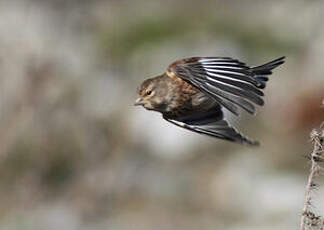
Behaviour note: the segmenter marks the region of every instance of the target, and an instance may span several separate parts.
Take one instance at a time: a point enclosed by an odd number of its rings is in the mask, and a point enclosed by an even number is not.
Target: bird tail
[[[263,89],[264,88],[266,87],[266,82],[269,80],[268,75],[270,75],[272,74],[272,70],[285,62],[284,60],[285,58],[284,56],[279,58],[262,65],[251,68],[251,70],[254,75],[255,79],[257,79],[258,83],[259,83],[258,87]]]

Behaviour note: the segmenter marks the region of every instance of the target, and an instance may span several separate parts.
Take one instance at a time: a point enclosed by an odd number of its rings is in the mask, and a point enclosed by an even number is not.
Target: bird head
[[[166,106],[167,106],[165,99],[166,99],[165,95],[166,95],[167,88],[165,82],[158,77],[157,78],[153,78],[145,80],[140,86],[137,91],[138,97],[135,102],[134,104],[135,106],[140,105],[142,105],[145,109],[149,110],[153,110],[162,112],[164,111]]]

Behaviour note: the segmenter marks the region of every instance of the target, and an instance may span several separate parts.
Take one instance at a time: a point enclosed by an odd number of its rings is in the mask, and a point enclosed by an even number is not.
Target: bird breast
[[[184,80],[179,78],[175,78],[173,79],[169,78],[168,85],[168,89],[167,97],[168,105],[165,112],[164,110],[164,115],[175,118],[192,114],[196,113],[200,110],[202,111],[207,110],[215,104],[214,100],[200,91],[196,87]]]

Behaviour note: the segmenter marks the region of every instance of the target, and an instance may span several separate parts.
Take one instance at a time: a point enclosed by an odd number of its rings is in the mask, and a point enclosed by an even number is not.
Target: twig
[[[311,210],[312,192],[319,185],[315,183],[315,179],[320,173],[322,169],[318,163],[324,161],[323,155],[324,147],[323,148],[324,142],[324,127],[323,122],[319,130],[313,130],[310,135],[312,141],[314,145],[313,150],[310,156],[311,164],[310,172],[307,183],[306,187],[306,191],[304,205],[302,212],[300,227],[300,230],[305,230],[309,228],[313,228],[316,227],[322,230],[324,229],[324,219],[320,216],[315,215]]]

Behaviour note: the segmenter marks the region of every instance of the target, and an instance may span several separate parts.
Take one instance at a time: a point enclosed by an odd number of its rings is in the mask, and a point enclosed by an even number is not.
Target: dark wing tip
[[[285,56],[283,56],[281,57],[276,59],[272,61],[266,63],[262,65],[251,68],[251,69],[254,74],[258,74],[269,75],[273,72],[270,71],[272,70],[285,62]]]
[[[256,147],[260,146],[260,142],[255,140],[251,140],[246,138],[244,139],[246,140],[242,141],[242,144],[246,144],[247,145]]]
[[[285,58],[287,57],[283,56],[279,58],[274,60],[275,61],[272,61],[273,64],[272,65],[276,67],[284,63],[285,63]]]
[[[234,128],[230,126],[228,127],[232,129],[231,131],[230,129],[229,135],[230,139],[229,140],[231,141],[240,143],[244,145],[253,146],[260,146],[260,142],[259,141],[250,139],[239,132]],[[232,133],[232,131],[233,129],[234,133]]]

